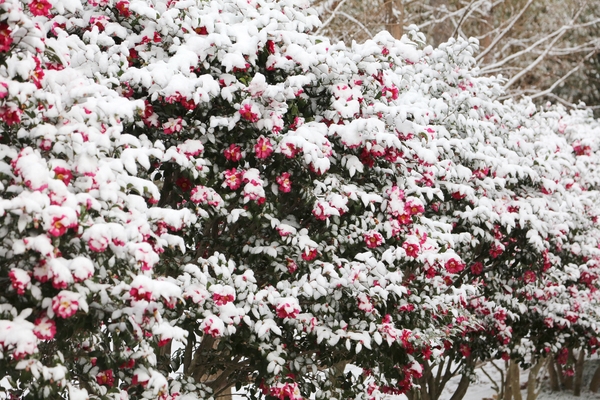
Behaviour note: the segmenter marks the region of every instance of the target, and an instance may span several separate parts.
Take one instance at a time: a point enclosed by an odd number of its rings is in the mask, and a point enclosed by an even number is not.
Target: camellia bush
[[[7,0],[0,5],[0,220],[0,280],[7,289],[0,293],[0,375],[5,398],[134,399],[215,399],[243,386],[247,397],[276,399],[331,398],[375,399],[402,393],[437,398],[447,376],[460,372],[466,377],[477,359],[500,357],[522,361],[576,347],[597,348],[597,270],[600,258],[596,225],[598,128],[589,115],[552,108],[540,110],[528,102],[500,104],[499,80],[478,77],[472,69],[476,44],[459,40],[432,50],[414,30],[398,42],[385,32],[368,42],[349,48],[308,34],[320,21],[301,1],[168,0],[92,1]],[[433,383],[433,370],[458,367]]]

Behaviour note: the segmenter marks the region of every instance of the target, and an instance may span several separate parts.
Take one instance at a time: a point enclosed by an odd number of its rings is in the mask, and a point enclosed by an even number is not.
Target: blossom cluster
[[[551,106],[540,108],[528,101],[499,103],[499,80],[477,76],[472,67],[476,43],[452,40],[436,49],[424,45],[423,36],[413,30],[399,41],[383,32],[370,41],[348,47],[310,34],[320,23],[306,1],[281,0],[180,2],[168,0],[86,1],[6,0],[0,4],[0,193],[0,276],[9,287],[0,300],[0,364],[15,392],[23,388],[37,398],[150,399],[211,398],[236,385],[247,385],[252,396],[284,399],[317,398],[380,398],[419,389],[428,364],[447,356],[457,364],[474,357],[523,357],[522,351],[563,353],[568,346],[598,347],[600,242],[594,205],[599,201],[598,124],[587,114]]]

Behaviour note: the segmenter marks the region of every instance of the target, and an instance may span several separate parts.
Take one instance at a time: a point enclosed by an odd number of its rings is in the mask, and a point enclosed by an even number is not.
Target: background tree
[[[529,96],[539,101],[561,102],[572,107],[580,101],[586,101],[594,110],[597,103],[597,85],[589,85],[590,79],[596,79],[595,61],[600,47],[597,38],[600,11],[596,2],[580,0],[559,1],[549,0],[482,0],[464,1],[444,0],[388,2],[370,2],[368,8],[363,2],[350,0],[344,1],[317,0],[313,2],[325,24],[317,31],[336,40],[343,40],[349,43],[353,40],[363,41],[386,27],[384,22],[390,13],[389,6],[396,5],[393,14],[402,19],[405,29],[413,24],[426,34],[428,42],[437,46],[452,37],[473,38],[479,39],[480,49],[476,58],[483,74],[501,75],[506,78],[504,87],[509,97]]]

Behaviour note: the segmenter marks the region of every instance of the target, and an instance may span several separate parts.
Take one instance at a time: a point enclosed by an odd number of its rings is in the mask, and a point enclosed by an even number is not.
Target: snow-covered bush
[[[598,234],[593,223],[596,160],[588,149],[597,145],[589,117],[556,110],[540,112],[527,103],[501,104],[493,100],[499,92],[497,81],[477,77],[471,68],[474,43],[452,42],[433,51],[416,32],[398,42],[383,32],[375,40],[348,48],[308,34],[319,22],[310,8],[298,1],[172,0],[6,1],[0,5],[0,100],[1,280],[8,289],[0,296],[0,368],[10,392],[36,398],[208,398],[249,382],[250,396],[278,398],[376,398],[409,391],[441,356],[465,358],[511,355],[513,336],[530,339],[543,330],[565,340],[595,340],[597,315],[587,312],[595,303]],[[530,312],[546,326],[527,323]],[[547,343],[539,339],[533,350],[538,352]]]

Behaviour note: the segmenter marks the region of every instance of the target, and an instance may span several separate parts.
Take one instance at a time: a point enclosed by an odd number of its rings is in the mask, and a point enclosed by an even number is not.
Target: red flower
[[[383,236],[378,232],[369,232],[364,235],[364,239],[367,247],[370,248],[375,248],[379,246],[383,243]]]
[[[66,233],[70,226],[65,224],[63,220],[64,216],[55,216],[52,221],[51,224],[50,228],[47,232],[52,236],[57,237],[61,236]]]
[[[237,170],[238,169],[232,168],[234,169],[226,170],[224,173],[225,180],[222,186],[227,186],[229,189],[234,190],[238,190],[242,183],[242,172]]]
[[[111,370],[106,370],[98,373],[96,377],[98,384],[107,386],[112,387],[114,383],[114,378],[113,371]]]
[[[272,154],[273,150],[273,146],[268,138],[263,137],[265,136],[260,136],[257,141],[254,147],[256,158],[261,159],[266,159]]]
[[[72,172],[67,169],[61,167],[58,167],[54,168],[55,178],[56,179],[61,180],[66,185],[68,185],[73,177]]]
[[[279,190],[280,190],[285,193],[287,193],[291,191],[291,185],[290,174],[287,172],[285,172],[276,178],[276,182],[277,182],[279,186]]]
[[[459,350],[463,356],[464,357],[469,357],[471,353],[471,350],[469,346],[465,344],[461,344],[459,348]]]
[[[268,40],[266,44],[267,44],[267,49],[270,54],[274,54],[275,52],[275,44],[272,40]]]
[[[56,333],[56,324],[54,320],[49,318],[45,316],[35,319],[35,326],[33,331],[38,339],[43,340],[49,340],[53,339]]]
[[[6,22],[1,22],[0,25],[0,52],[6,52],[10,50],[10,46],[12,45],[13,39],[11,35],[11,30]]]
[[[523,276],[523,279],[525,283],[532,283],[536,281],[537,277],[534,271],[529,270],[525,272]]]
[[[52,5],[46,0],[34,0],[29,3],[29,8],[31,13],[35,16],[43,16],[48,17],[50,13],[49,12],[52,7]]]
[[[235,144],[230,144],[229,147],[224,150],[224,155],[226,159],[233,162],[237,162],[241,160],[242,156],[241,147]]]
[[[420,246],[416,243],[412,243],[404,242],[402,246],[405,250],[406,254],[408,257],[417,258],[420,250]]]
[[[6,124],[10,126],[21,122],[21,115],[23,111],[21,109],[17,108],[13,108],[11,109],[5,109],[1,111],[0,117]]]
[[[258,114],[252,110],[252,108],[251,104],[244,104],[239,111],[241,117],[246,120],[250,122],[257,122],[259,118]]]
[[[318,253],[317,249],[310,249],[310,250],[302,252],[302,259],[306,261],[311,261],[315,259],[317,257]]]
[[[480,275],[483,271],[483,264],[480,262],[476,262],[472,264],[470,268],[472,273],[475,275]]]
[[[200,35],[208,35],[208,32],[206,27],[202,26],[203,27],[198,27],[194,29],[195,32]]]
[[[120,15],[126,18],[131,16],[131,12],[129,9],[129,2],[127,1],[118,1],[116,5],[117,10],[118,10]]]
[[[188,179],[184,177],[181,177],[176,180],[176,184],[182,191],[186,192],[191,190],[191,181]]]
[[[454,274],[458,273],[464,269],[465,265],[462,261],[452,258],[445,263],[445,267],[446,271],[452,274]]]

